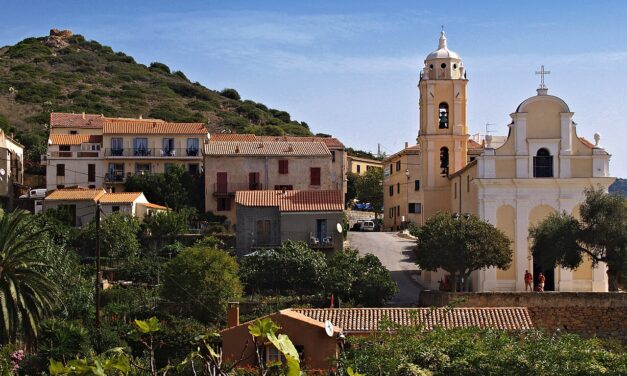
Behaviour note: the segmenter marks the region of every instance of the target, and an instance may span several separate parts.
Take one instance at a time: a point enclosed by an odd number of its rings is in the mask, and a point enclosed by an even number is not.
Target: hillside
[[[627,179],[617,178],[615,182],[609,187],[609,193],[616,192],[620,193],[627,197]]]
[[[155,62],[148,66],[138,63],[130,56],[94,41],[89,41],[80,35],[74,35],[69,31],[52,30],[49,37],[28,38],[14,45],[0,48],[0,127],[6,131],[17,133],[17,138],[28,147],[39,148],[46,135],[50,112],[82,112],[102,114],[115,117],[135,117],[142,116],[180,122],[206,122],[212,132],[230,131],[274,135],[311,135],[306,123],[292,120],[288,112],[268,108],[263,104],[248,100],[241,100],[236,90],[227,88],[219,92],[192,82],[180,71],[171,72],[167,65]]]

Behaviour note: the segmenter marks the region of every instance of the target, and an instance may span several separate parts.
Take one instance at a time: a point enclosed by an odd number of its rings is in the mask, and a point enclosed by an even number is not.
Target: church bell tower
[[[447,177],[465,166],[467,162],[467,144],[468,134],[466,120],[466,87],[467,83],[466,74],[462,61],[458,54],[448,49],[446,36],[443,30],[440,35],[438,49],[426,57],[418,86],[420,95],[419,105],[420,113],[420,130],[417,140],[421,147],[421,155],[425,218],[440,210],[451,211],[451,188],[452,184]]]

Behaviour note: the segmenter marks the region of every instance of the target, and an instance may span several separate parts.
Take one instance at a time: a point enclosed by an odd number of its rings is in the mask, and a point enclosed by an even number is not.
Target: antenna
[[[330,320],[326,320],[324,324],[325,328],[325,332],[329,337],[333,337],[334,327]]]
[[[485,127],[485,134],[487,135],[492,132],[489,128],[489,126],[495,125],[497,124],[493,123],[486,122]]]

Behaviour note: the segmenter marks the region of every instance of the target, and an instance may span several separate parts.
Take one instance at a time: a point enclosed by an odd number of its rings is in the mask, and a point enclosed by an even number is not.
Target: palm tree
[[[41,241],[45,228],[36,229],[33,223],[33,217],[25,211],[16,211],[9,213],[0,211],[0,343],[4,344],[19,341],[31,348],[35,345],[38,332],[38,324],[42,319],[52,308],[56,300],[57,292],[56,286],[42,273],[46,266],[37,259],[37,253],[41,251],[47,246]]]

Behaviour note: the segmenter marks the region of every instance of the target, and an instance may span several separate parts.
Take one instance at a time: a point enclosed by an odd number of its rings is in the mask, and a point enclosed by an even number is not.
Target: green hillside
[[[228,130],[236,132],[276,135],[311,135],[306,123],[292,120],[288,112],[268,108],[263,104],[248,100],[241,100],[235,89],[225,89],[220,92],[206,88],[197,82],[193,83],[180,71],[171,71],[167,65],[155,61],[149,66],[138,63],[130,56],[94,41],[88,41],[83,36],[54,30],[49,37],[28,38],[14,45],[0,48],[0,128],[17,134],[17,139],[34,150],[42,147],[41,140],[45,141],[50,112],[81,112],[101,114],[114,117],[148,117],[181,122],[207,122],[210,130],[215,132]]]

